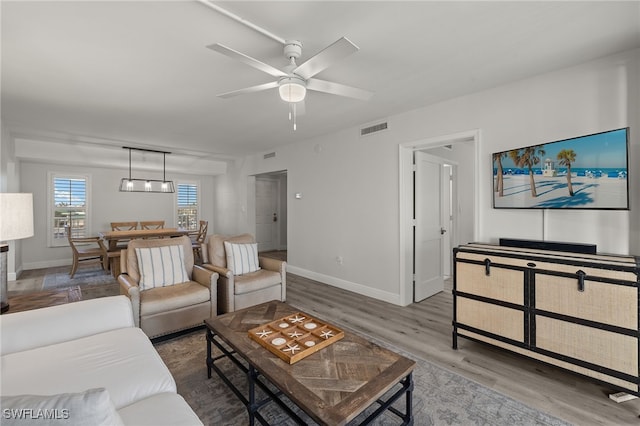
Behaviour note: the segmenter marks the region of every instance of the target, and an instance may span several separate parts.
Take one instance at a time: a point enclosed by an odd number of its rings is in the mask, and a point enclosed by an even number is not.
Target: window
[[[198,185],[194,183],[177,183],[177,214],[178,218],[177,223],[178,227],[190,230],[198,230],[199,226],[199,220]]]
[[[49,181],[50,185],[49,189],[50,199],[50,214],[48,222],[49,234],[49,246],[60,246],[68,244],[64,226],[71,226],[74,237],[86,237],[89,233],[88,196],[89,180],[89,176],[75,176],[56,174],[51,173]]]

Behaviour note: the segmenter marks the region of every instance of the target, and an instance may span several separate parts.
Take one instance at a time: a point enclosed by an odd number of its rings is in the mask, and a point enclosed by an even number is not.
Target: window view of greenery
[[[73,237],[82,237],[86,236],[86,180],[83,178],[60,178],[56,177],[54,180],[54,213],[53,217],[54,225],[54,240],[66,239],[65,226],[71,225]]]
[[[199,225],[198,218],[198,196],[197,185],[191,184],[182,184],[178,183],[177,187],[178,221],[178,227],[190,230],[197,230]]]

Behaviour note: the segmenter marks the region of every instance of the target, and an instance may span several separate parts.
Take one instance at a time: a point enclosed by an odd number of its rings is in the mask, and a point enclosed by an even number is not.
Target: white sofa
[[[111,400],[110,409],[118,414],[100,421],[106,424],[145,425],[203,425],[200,420],[182,397],[177,393],[176,384],[170,372],[144,332],[135,326],[129,299],[123,295],[89,300],[0,316],[0,353],[1,357],[0,394],[3,402],[0,414],[2,423],[27,424],[15,420],[16,412],[6,411],[22,401],[22,408],[48,407],[36,403],[39,399],[29,399],[31,395],[55,395],[84,392],[90,389],[105,388]],[[79,424],[96,421],[79,418],[81,409],[67,399],[57,400],[57,411],[49,411],[66,420],[63,424]],[[29,395],[26,400],[16,401],[15,395]],[[84,401],[91,400],[85,396]]]

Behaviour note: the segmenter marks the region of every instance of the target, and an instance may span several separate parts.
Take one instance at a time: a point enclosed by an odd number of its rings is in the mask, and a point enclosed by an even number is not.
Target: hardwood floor
[[[452,297],[450,288],[422,302],[402,307],[376,300],[295,275],[287,274],[287,302],[301,309],[328,321],[337,320],[362,334],[375,336],[444,368],[448,369],[531,406],[577,425],[640,425],[640,398],[618,404],[607,397],[614,390],[591,380],[498,349],[460,338],[458,350],[452,350]],[[27,271],[18,281],[10,283],[10,291],[38,291],[38,284],[49,270],[42,269],[35,271]]]
[[[450,288],[422,302],[405,307],[401,307],[359,295],[304,278],[288,274],[287,279],[287,302],[303,310],[329,321],[335,319],[362,333],[380,338],[440,366],[448,369],[531,406],[577,425],[640,425],[640,398],[618,404],[607,397],[614,390],[590,380],[526,358],[461,338],[458,341],[458,350],[452,350],[452,297]]]

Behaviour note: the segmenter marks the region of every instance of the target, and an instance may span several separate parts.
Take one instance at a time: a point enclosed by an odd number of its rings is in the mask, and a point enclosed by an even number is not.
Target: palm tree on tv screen
[[[493,153],[493,159],[494,163],[497,163],[497,170],[496,183],[495,192],[498,192],[498,194],[501,198],[503,195],[503,186],[504,180],[503,175],[502,158],[506,158],[506,152],[499,153]]]
[[[536,145],[517,150],[513,150],[509,152],[509,156],[513,161],[517,167],[522,168],[527,167],[529,172],[529,176],[531,192],[532,197],[537,197],[537,195],[533,170],[533,166],[540,163],[540,158],[545,155],[544,145]]]
[[[571,179],[571,165],[576,159],[577,154],[571,149],[562,149],[557,155],[557,159],[559,160],[559,164],[567,167],[567,177],[568,189],[570,196],[574,196]]]

